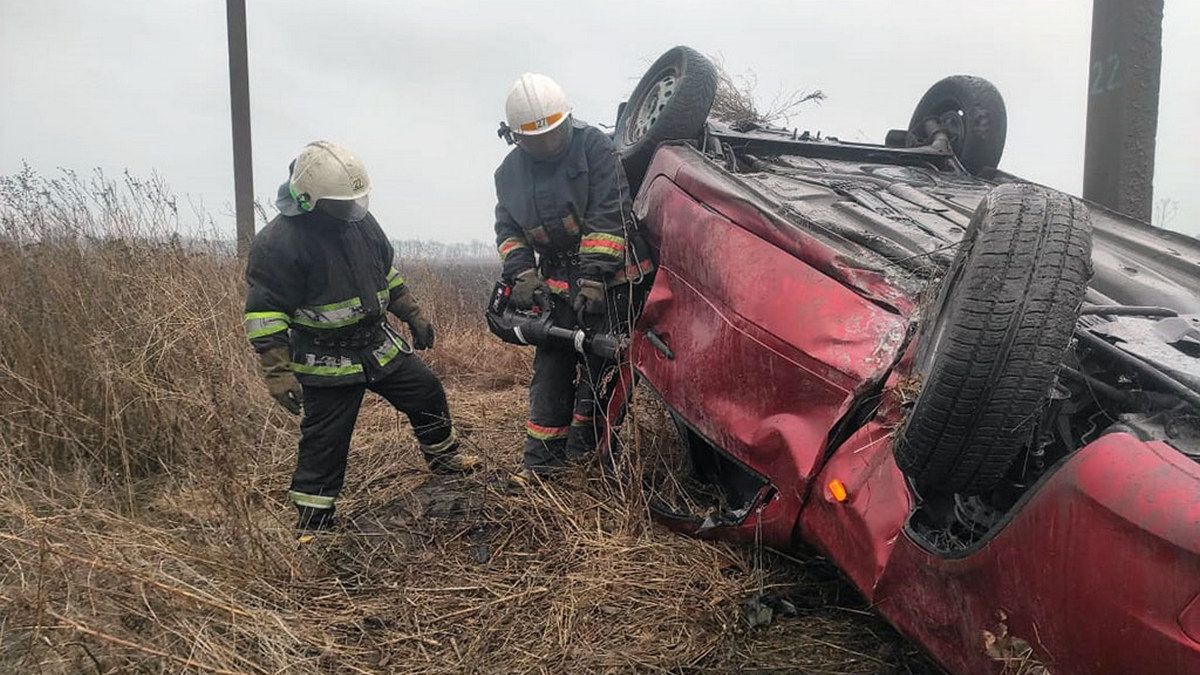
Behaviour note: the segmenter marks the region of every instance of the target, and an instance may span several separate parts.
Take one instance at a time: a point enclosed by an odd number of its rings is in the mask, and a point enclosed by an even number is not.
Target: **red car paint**
[[[917,500],[893,461],[892,444],[908,355],[902,354],[916,298],[901,282],[845,263],[844,255],[803,230],[780,223],[762,204],[751,204],[724,173],[691,149],[666,145],[659,150],[639,193],[638,212],[659,254],[659,270],[634,333],[628,359],[609,404],[608,419],[619,421],[637,372],[677,414],[713,444],[770,482],[741,524],[691,533],[786,547],[802,538],[828,555],[880,613],[953,673],[1001,672],[1003,666],[985,651],[985,631],[1019,637],[1033,649],[1033,657],[1057,673],[1200,673],[1200,465],[1168,445],[1119,433],[1104,435],[1071,454],[1024,494],[1003,525],[965,553],[944,556],[925,549],[906,527]],[[879,411],[836,448],[827,447],[835,426],[860,394],[882,387]],[[835,478],[845,486],[846,498],[839,502],[827,487]],[[649,330],[674,354],[671,360],[645,338]]]

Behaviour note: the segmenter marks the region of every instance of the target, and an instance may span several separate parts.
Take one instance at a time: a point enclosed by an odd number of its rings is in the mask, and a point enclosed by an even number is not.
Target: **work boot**
[[[508,484],[513,487],[520,488],[524,488],[535,482],[537,478],[536,474],[529,468],[522,468],[508,474]]]
[[[569,444],[564,453],[563,463],[567,466],[576,466],[588,464],[597,454],[594,448],[572,448]]]
[[[318,508],[297,505],[298,514],[297,531],[297,541],[302,544],[307,544],[314,540],[317,533],[331,529],[335,524],[335,511],[334,507],[326,508]]]
[[[452,427],[444,440],[429,445],[421,444],[421,450],[431,471],[436,474],[448,475],[470,473],[482,464],[482,460],[479,456],[462,451],[459,433]]]
[[[482,459],[475,454],[463,452],[457,443],[450,448],[442,452],[431,452],[423,449],[423,454],[430,469],[433,473],[442,475],[467,474],[477,469],[482,463]]]
[[[510,472],[507,479],[508,484],[513,487],[524,488],[539,482],[551,482],[565,474],[564,466],[545,466],[536,468],[523,467],[516,471]]]

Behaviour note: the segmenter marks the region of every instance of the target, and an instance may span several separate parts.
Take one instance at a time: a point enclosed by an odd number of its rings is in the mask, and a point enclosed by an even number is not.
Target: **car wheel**
[[[636,192],[657,146],[664,141],[698,139],[706,121],[716,93],[717,79],[716,69],[709,59],[690,47],[678,46],[664,53],[648,70],[638,83],[618,118],[614,135],[614,142],[622,159],[632,191]]]
[[[1070,345],[1091,272],[1091,219],[1081,201],[1051,190],[1028,184],[1006,184],[990,190],[976,211],[920,334],[913,370],[924,380],[899,435],[895,450],[897,464],[922,492],[984,494],[997,485],[1013,462],[1032,441],[1061,364]]]
[[[966,169],[972,173],[980,173],[998,166],[1005,146],[1007,121],[1005,104],[997,88],[985,79],[967,75],[953,75],[940,80],[929,89],[917,104],[909,124],[910,144],[914,146],[929,145],[932,141],[931,128],[945,131],[955,155]]]

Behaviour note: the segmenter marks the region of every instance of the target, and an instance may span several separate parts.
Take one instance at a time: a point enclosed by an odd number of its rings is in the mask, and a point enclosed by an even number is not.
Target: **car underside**
[[[828,555],[883,615],[953,672],[1002,671],[1018,657],[1063,672],[1200,671],[1200,241],[1155,228],[996,170],[997,150],[969,145],[970,106],[962,103],[920,114],[939,84],[923,99],[908,130],[889,133],[885,145],[850,143],[761,125],[706,119],[699,133],[675,142],[659,138],[644,163],[629,162],[639,190],[634,210],[657,255],[658,269],[609,400],[602,449],[621,472],[637,457],[657,516],[679,532],[786,547],[805,542]],[[648,126],[617,123],[618,146],[634,130]],[[629,109],[651,110],[634,92]],[[969,77],[970,94],[988,90]]]

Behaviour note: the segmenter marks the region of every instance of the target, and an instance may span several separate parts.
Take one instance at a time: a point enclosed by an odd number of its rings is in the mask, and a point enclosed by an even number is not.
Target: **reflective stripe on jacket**
[[[646,273],[650,253],[633,226],[631,198],[624,173],[613,143],[602,131],[577,120],[572,122],[571,136],[562,156],[552,161],[538,161],[519,149],[512,150],[494,174],[497,196],[495,232],[498,252],[503,263],[503,275],[510,280],[522,271],[537,267],[553,291],[567,293],[577,278],[584,277],[612,283],[622,282],[627,270]]]
[[[258,352],[281,344],[291,347],[292,369],[304,385],[319,386],[359,383],[385,375],[396,367],[396,356],[412,350],[402,337],[385,323],[387,307],[405,291],[403,278],[393,265],[393,248],[371,214],[359,222],[345,223],[315,212],[296,216],[279,215],[253,239],[246,271],[248,285],[244,319],[247,338]]]

